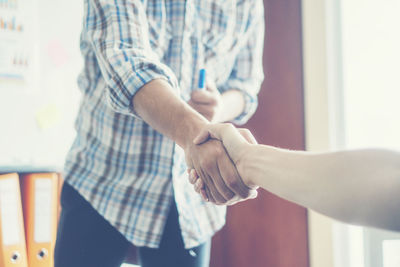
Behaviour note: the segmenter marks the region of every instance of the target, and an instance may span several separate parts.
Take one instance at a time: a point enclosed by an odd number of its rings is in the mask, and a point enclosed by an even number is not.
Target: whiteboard
[[[0,170],[14,168],[16,172],[23,167],[42,168],[49,165],[61,170],[67,152],[73,140],[75,133],[73,126],[80,99],[80,95],[77,85],[77,77],[83,66],[82,60],[79,49],[79,37],[82,25],[83,1],[47,0],[3,0],[2,3],[11,2],[20,6],[29,4],[29,11],[25,19],[29,33],[26,45],[30,61],[30,67],[25,79],[17,79],[0,77]],[[0,10],[0,16],[7,17],[12,11],[2,6]],[[0,33],[0,46],[6,42],[5,37]]]

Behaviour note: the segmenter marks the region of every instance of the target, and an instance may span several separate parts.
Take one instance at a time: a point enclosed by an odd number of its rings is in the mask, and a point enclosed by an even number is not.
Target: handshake
[[[248,129],[238,129],[229,123],[219,123],[217,124],[208,124],[204,130],[194,139],[193,144],[189,145],[185,150],[186,160],[188,167],[189,180],[194,186],[195,191],[203,196],[204,200],[220,205],[232,205],[238,202],[257,197],[257,186],[253,185],[246,174],[246,157],[250,147],[258,143]]]
[[[248,130],[242,129],[236,129],[232,124],[207,124],[186,150],[186,158],[189,168],[189,178],[195,189],[205,200],[221,205],[230,205],[257,196],[257,185],[280,197],[323,214],[347,223],[352,223],[392,230],[400,231],[399,195],[400,183],[400,153],[396,151],[377,149],[347,150],[328,152],[316,152],[292,151],[264,145],[257,145],[254,138]]]

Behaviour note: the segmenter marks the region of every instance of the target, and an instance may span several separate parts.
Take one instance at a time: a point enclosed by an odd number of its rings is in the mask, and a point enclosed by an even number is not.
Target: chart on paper
[[[31,63],[33,51],[33,47],[28,44],[32,44],[32,31],[29,31],[29,27],[33,24],[33,11],[25,4],[23,0],[0,0],[0,79],[22,80],[23,81],[29,78],[31,67]],[[28,3],[30,1],[24,0]]]

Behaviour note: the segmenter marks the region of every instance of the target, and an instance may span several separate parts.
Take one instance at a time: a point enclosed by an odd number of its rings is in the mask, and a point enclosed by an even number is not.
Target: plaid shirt
[[[203,202],[188,181],[183,150],[172,141],[150,127],[134,113],[132,98],[143,85],[154,79],[166,79],[185,102],[189,100],[191,91],[196,89],[199,69],[205,68],[221,92],[231,89],[242,90],[246,100],[245,110],[234,122],[243,124],[256,109],[258,91],[263,78],[262,63],[262,54],[264,27],[262,0],[235,1],[231,0],[85,0],[84,28],[81,37],[81,49],[85,62],[84,68],[78,80],[83,96],[76,123],[77,135],[68,155],[65,166],[65,180],[81,193],[98,212],[136,246],[158,247],[169,210],[174,199],[177,206],[182,235],[186,248],[194,247],[209,239],[225,222],[225,208]]]

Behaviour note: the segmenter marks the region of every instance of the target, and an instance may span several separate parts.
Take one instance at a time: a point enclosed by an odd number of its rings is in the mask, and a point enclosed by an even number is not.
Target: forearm
[[[159,80],[154,80],[143,86],[133,98],[133,105],[136,113],[147,123],[153,128],[176,142],[179,146],[183,147],[192,141],[193,139],[204,125],[207,124],[207,120],[194,110],[176,95],[168,83],[164,80],[158,79]]]
[[[216,122],[225,122],[234,120],[237,117],[243,112],[245,104],[243,93],[238,90],[233,89],[225,92],[221,95],[222,105],[222,107],[217,119],[216,118]]]
[[[400,203],[400,153],[383,150],[365,150],[324,153],[316,153],[292,151],[277,149],[266,146],[253,146],[246,160],[246,165],[238,169],[245,169],[247,179],[252,183],[258,185],[271,192],[291,201],[342,221],[396,230],[400,230],[400,213],[399,209]]]

